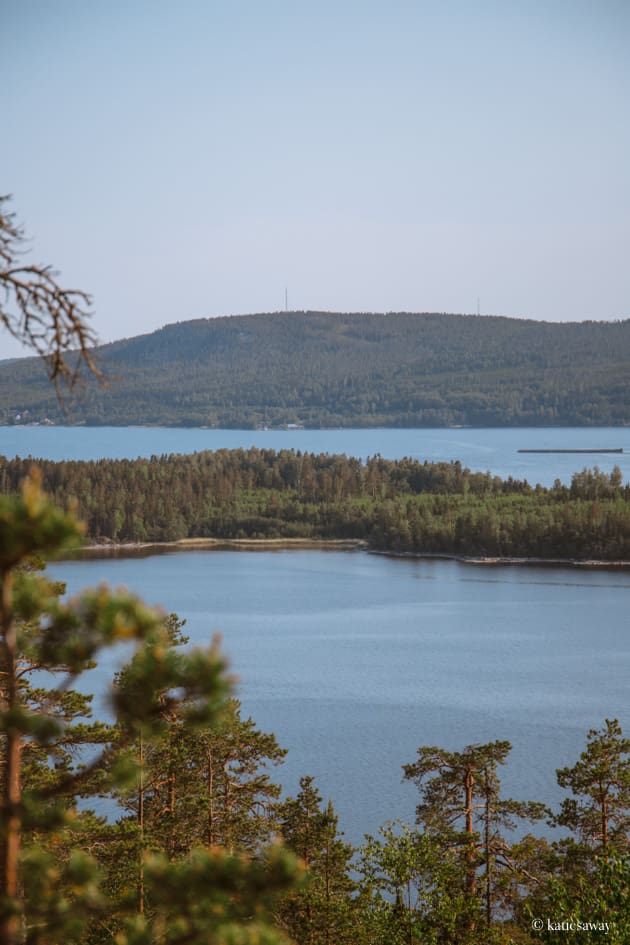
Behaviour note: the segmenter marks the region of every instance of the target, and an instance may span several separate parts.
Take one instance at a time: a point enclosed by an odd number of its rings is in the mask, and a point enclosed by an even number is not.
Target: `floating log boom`
[[[560,449],[556,448],[542,449],[528,449],[518,449],[517,453],[540,453],[551,454],[555,453],[564,454],[623,454],[623,448],[595,449]]]

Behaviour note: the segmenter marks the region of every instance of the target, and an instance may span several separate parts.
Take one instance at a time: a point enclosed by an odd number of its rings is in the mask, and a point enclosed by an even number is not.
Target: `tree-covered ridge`
[[[306,426],[589,425],[612,425],[630,423],[630,321],[559,324],[517,319],[439,314],[343,314],[299,312],[195,320],[168,325],[153,333],[103,346],[96,351],[101,366],[116,381],[106,391],[91,382],[72,406],[69,416],[73,422],[241,427],[298,423]],[[13,423],[18,415],[37,420],[62,417],[45,378],[44,368],[35,358],[0,365],[0,421]]]
[[[377,456],[364,461],[344,456],[254,449],[206,451],[187,456],[172,454],[146,459],[54,462],[38,461],[45,490],[64,508],[72,500],[92,542],[161,542],[192,538],[236,539],[253,538],[355,539],[376,550],[442,554],[630,561],[630,486],[624,485],[617,467],[609,475],[596,469],[576,473],[569,487],[558,482],[550,489],[463,468],[459,462],[428,463],[410,459],[391,461]],[[0,493],[16,493],[33,461],[0,458]]]

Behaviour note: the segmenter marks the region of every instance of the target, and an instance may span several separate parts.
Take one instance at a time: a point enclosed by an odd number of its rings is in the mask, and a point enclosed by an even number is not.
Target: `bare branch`
[[[0,324],[14,337],[30,348],[45,361],[49,378],[54,383],[59,397],[61,383],[71,390],[81,379],[81,369],[85,369],[103,385],[106,378],[96,362],[93,349],[97,341],[95,333],[89,325],[91,297],[81,290],[62,288],[57,281],[58,273],[49,266],[30,264],[20,265],[20,260],[25,254],[26,237],[23,228],[15,222],[15,214],[6,211],[9,196],[0,196]]]

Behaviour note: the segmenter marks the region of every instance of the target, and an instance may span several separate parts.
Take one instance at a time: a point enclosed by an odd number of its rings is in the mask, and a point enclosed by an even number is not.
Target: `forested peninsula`
[[[568,486],[557,481],[552,488],[469,470],[457,462],[428,463],[410,459],[393,461],[377,456],[364,461],[340,455],[254,449],[205,451],[189,455],[168,454],[147,459],[51,462],[37,459],[43,487],[57,505],[65,507],[74,502],[90,543],[162,543],[193,539],[290,539],[362,541],[369,549],[399,553],[610,562],[630,561],[630,485],[624,485],[618,466],[609,475],[596,468],[576,473]],[[17,495],[22,481],[33,466],[33,459],[0,459],[0,493]]]
[[[373,426],[424,427],[440,426],[625,425],[630,423],[630,320],[615,322],[548,323],[514,318],[441,314],[343,314],[312,312],[290,312],[193,320],[168,325],[157,331],[93,349],[94,360],[112,382],[103,389],[91,374],[73,399],[60,408],[40,358],[0,363],[0,423],[52,422],[118,425],[138,424],[240,428],[297,425],[311,428]]]

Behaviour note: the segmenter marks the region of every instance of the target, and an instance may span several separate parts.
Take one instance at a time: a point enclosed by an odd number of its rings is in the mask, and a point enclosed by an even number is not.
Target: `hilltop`
[[[113,380],[106,391],[89,382],[64,418],[37,359],[29,358],[0,364],[0,423],[41,421],[45,416],[56,422],[123,425],[134,424],[240,427],[298,424],[310,427],[355,426],[419,426],[620,425],[630,423],[630,322],[549,323],[501,317],[436,314],[348,314],[298,312],[201,319],[170,324],[154,332],[105,345],[96,350],[100,363]]]

